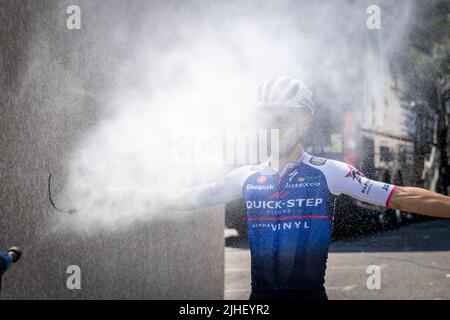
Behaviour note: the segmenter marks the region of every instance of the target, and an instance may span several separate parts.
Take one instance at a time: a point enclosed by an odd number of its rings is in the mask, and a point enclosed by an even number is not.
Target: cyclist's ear
[[[309,128],[312,122],[313,116],[312,118],[312,114],[305,114],[299,121],[297,127],[297,135],[298,133],[299,137],[303,137]]]

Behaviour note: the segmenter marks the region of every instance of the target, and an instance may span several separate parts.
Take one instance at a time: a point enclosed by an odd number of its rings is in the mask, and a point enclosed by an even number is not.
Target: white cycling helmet
[[[268,79],[259,85],[257,93],[257,103],[258,107],[281,108],[299,108],[306,107],[314,115],[314,105],[312,99],[312,94],[308,87],[300,81],[298,80],[287,77],[281,77],[279,78],[272,78]]]

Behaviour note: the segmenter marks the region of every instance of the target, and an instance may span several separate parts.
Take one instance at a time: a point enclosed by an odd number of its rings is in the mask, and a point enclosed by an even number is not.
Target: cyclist
[[[284,77],[268,79],[258,87],[258,104],[261,122],[269,128],[279,128],[279,171],[271,160],[256,166],[248,165],[234,170],[222,181],[198,187],[183,195],[179,196],[173,208],[184,209],[195,209],[219,204],[243,197],[247,208],[248,235],[251,254],[252,299],[327,299],[324,282],[329,245],[334,196],[345,194],[362,201],[384,207],[438,217],[450,217],[450,198],[421,188],[396,186],[392,184],[371,180],[351,165],[338,161],[313,156],[303,150],[301,142],[313,119],[314,109],[311,91],[299,80]]]

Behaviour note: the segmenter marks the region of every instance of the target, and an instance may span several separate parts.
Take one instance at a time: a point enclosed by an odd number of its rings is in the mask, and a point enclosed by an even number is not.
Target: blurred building
[[[438,87],[439,119],[439,127],[438,142],[441,147],[441,164],[440,179],[441,189],[442,193],[450,194],[450,169],[449,171],[450,163],[450,75],[445,76],[438,83]]]

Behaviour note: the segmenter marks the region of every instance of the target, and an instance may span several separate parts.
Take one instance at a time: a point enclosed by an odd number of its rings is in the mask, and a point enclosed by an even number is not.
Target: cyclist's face
[[[298,110],[291,110],[275,111],[271,110],[262,112],[258,116],[260,123],[259,125],[267,129],[279,129],[279,149],[280,155],[284,155],[288,152],[302,140],[304,133],[308,127],[311,120],[311,116]]]

